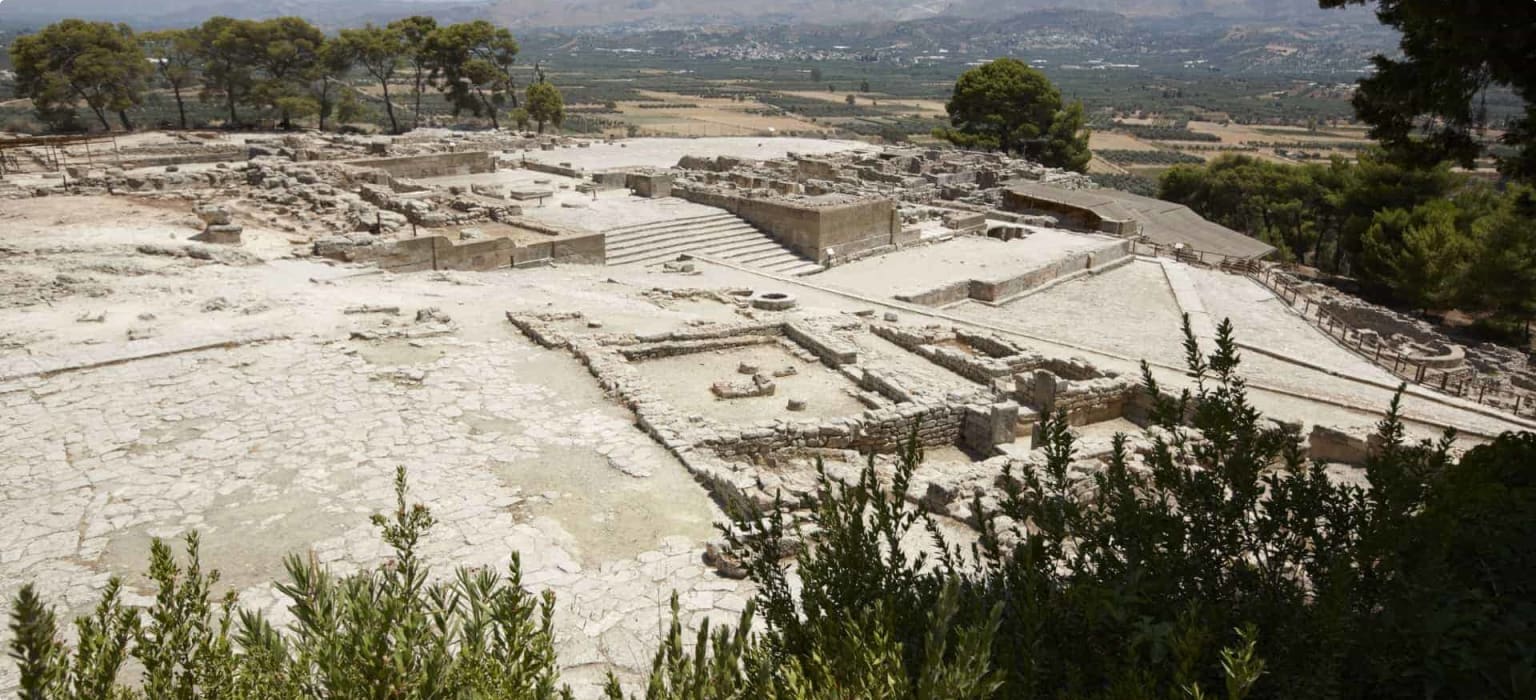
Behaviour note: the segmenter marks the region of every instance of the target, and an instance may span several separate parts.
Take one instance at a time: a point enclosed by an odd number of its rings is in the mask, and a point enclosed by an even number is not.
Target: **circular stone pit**
[[[753,295],[750,300],[753,307],[764,310],[787,310],[796,306],[797,300],[793,295],[782,292],[760,292]]]

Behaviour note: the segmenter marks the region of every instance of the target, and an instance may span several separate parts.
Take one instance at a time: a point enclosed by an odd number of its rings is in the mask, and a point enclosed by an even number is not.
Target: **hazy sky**
[[[499,16],[555,19],[563,15],[609,16],[609,20],[645,18],[653,15],[683,18],[710,11],[726,17],[750,17],[783,10],[797,17],[819,9],[856,10],[851,16],[877,20],[926,15],[942,7],[982,5],[992,14],[1052,7],[1121,11],[1130,14],[1169,15],[1214,10],[1224,15],[1283,17],[1300,12],[1317,13],[1316,0],[953,0],[943,3],[919,0],[777,0],[766,4],[753,0],[654,0],[643,5],[632,0],[501,0]],[[0,20],[30,21],[74,16],[87,18],[138,21],[162,19],[179,23],[193,23],[217,14],[252,16],[300,15],[322,22],[333,18],[341,21],[378,14],[405,14],[422,4],[447,5],[490,5],[498,0],[0,0]],[[1333,16],[1363,14],[1359,11]]]

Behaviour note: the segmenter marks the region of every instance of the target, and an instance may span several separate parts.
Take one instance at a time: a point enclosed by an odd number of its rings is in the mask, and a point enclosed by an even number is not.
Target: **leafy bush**
[[[559,689],[552,631],[553,595],[534,596],[522,588],[519,560],[515,555],[505,576],[486,570],[458,569],[448,581],[432,582],[415,549],[435,521],[423,505],[407,506],[404,469],[396,475],[397,509],[392,519],[377,514],[373,519],[395,555],[386,565],[337,579],[311,559],[291,554],[285,562],[289,580],[278,585],[297,621],[287,634],[276,631],[259,612],[237,608],[232,594],[215,603],[209,599],[219,574],[201,570],[197,534],[186,538],[187,562],[181,565],[168,545],[158,540],[152,545],[149,575],[158,587],[154,605],[139,611],[120,602],[121,580],[111,579],[93,615],[75,621],[80,642],[70,651],[60,641],[54,614],[42,605],[30,584],[22,588],[13,607],[11,656],[20,665],[22,698],[92,700],[111,697],[186,698],[415,697],[491,697],[535,700],[570,696],[568,689]],[[118,677],[129,658],[144,667],[139,688],[123,685]]]
[[[1221,324],[1213,353],[1203,355],[1186,323],[1186,356],[1196,385],[1177,395],[1166,394],[1144,367],[1143,382],[1153,400],[1154,446],[1138,464],[1119,437],[1104,469],[1085,477],[1074,467],[1075,442],[1061,415],[1041,425],[1047,459],[1043,468],[1001,475],[1005,496],[994,509],[974,499],[981,539],[970,552],[946,543],[929,517],[906,505],[911,475],[922,457],[914,441],[884,484],[872,462],[856,485],[838,485],[824,474],[812,514],[798,525],[781,508],[738,516],[731,541],[755,580],[776,687],[787,686],[786,670],[812,659],[836,669],[856,652],[858,672],[878,666],[889,635],[902,660],[881,697],[1199,698],[1220,687],[1229,698],[1530,697],[1536,690],[1536,652],[1527,642],[1536,624],[1536,478],[1527,467],[1536,457],[1536,435],[1509,435],[1469,452],[1459,466],[1449,457],[1450,435],[1437,443],[1407,444],[1395,400],[1379,429],[1380,448],[1365,466],[1370,490],[1333,483],[1322,465],[1303,460],[1296,431],[1266,420],[1248,403],[1230,323]],[[916,530],[927,530],[938,545],[935,559],[909,555],[901,545]],[[938,676],[950,683],[942,695],[925,695],[923,683]],[[862,692],[848,671],[823,683]],[[839,645],[850,627],[868,644]],[[796,550],[795,584],[781,555]]]

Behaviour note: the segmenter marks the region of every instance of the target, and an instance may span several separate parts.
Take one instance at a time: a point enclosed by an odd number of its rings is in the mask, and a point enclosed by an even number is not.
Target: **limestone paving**
[[[1030,429],[1041,411],[1065,410],[1083,439],[1071,474],[1086,489],[1115,432],[1130,432],[1133,455],[1149,449],[1134,358],[1147,358],[1168,388],[1183,387],[1180,313],[1234,319],[1241,340],[1270,352],[1245,352],[1243,368],[1262,411],[1302,425],[1316,454],[1343,464],[1369,449],[1363,437],[1391,390],[1357,380],[1384,374],[1316,332],[1247,278],[1173,262],[1132,259],[1126,240],[1057,227],[1052,217],[996,211],[1000,183],[1019,177],[1088,187],[1081,177],[990,154],[894,149],[818,139],[638,139],[604,142],[515,134],[420,130],[387,140],[335,135],[134,135],[119,166],[73,163],[62,173],[34,164],[0,185],[0,436],[0,597],[32,581],[68,615],[86,611],[112,576],[124,577],[131,601],[146,601],[148,543],[200,532],[205,566],[222,571],[220,584],[282,624],[289,613],[273,587],[286,555],[313,556],[340,574],[381,563],[388,554],[367,516],[392,507],[394,469],[409,469],[412,499],[430,506],[439,523],[422,548],[441,575],[454,565],[504,568],[517,552],[527,587],[553,590],[564,679],[592,698],[610,669],[634,690],[666,628],[670,595],[678,593],[686,628],[736,622],[754,593],[717,539],[724,508],[745,497],[765,506],[782,492],[797,509],[814,490],[818,459],[834,478],[852,478],[870,450],[888,471],[893,449],[915,432],[931,456],[915,475],[911,497],[940,515],[943,531],[964,540],[974,497],[993,504],[1002,467],[1039,464]],[[847,246],[824,272],[796,278],[699,259],[654,266],[603,266],[604,233],[628,225],[717,215],[722,209],[670,196],[670,172],[683,192],[731,192],[731,202],[861,202],[887,195],[901,200],[870,220],[877,230],[803,229]],[[1452,424],[1489,436],[1521,422],[1419,393],[1405,405],[1416,431]],[[924,305],[895,302],[897,294],[996,279],[1041,282],[1013,298]],[[401,274],[348,260],[401,260]],[[14,666],[0,663],[0,693],[16,684]],[[516,248],[483,243],[516,229]]]

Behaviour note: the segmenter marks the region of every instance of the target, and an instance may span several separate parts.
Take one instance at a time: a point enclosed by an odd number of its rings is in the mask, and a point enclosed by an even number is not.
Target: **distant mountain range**
[[[324,28],[355,26],[368,22],[382,23],[401,17],[419,14],[433,15],[444,23],[490,18],[491,3],[486,0],[242,0],[149,0],[122,2],[115,0],[0,0],[0,24],[43,24],[67,17],[126,22],[138,27],[151,28],[191,26],[218,15],[251,19],[261,19],[283,16],[301,16]]]
[[[1223,18],[1276,21],[1348,17],[1352,20],[1374,20],[1369,11],[1360,8],[1344,11],[1318,9],[1316,0],[1003,0],[778,0],[774,2],[745,2],[741,0],[498,0],[490,9],[490,16],[505,25],[535,27],[579,27],[629,25],[635,28],[681,27],[713,24],[740,25],[773,23],[796,24],[831,24],[904,21],[938,17],[998,19],[1038,10],[1063,9],[1111,12],[1130,17],[1171,17],[1203,15]]]
[[[431,14],[446,22],[485,18],[516,28],[627,28],[637,30],[715,25],[810,24],[894,22],[941,17],[995,19],[1048,8],[1106,11],[1137,18],[1160,18],[1199,15],[1237,20],[1287,21],[1291,20],[1372,21],[1369,10],[1320,11],[1315,0],[971,0],[777,0],[771,3],[740,0],[226,0],[0,0],[0,24],[43,23],[66,17],[125,21],[140,26],[188,26],[214,15],[259,18],[287,15],[300,15],[322,26],[333,27],[383,21],[412,14]]]

